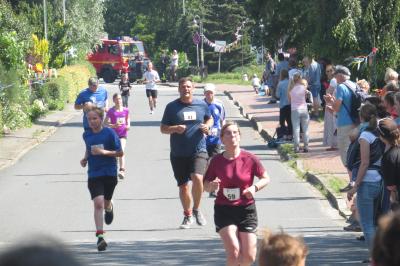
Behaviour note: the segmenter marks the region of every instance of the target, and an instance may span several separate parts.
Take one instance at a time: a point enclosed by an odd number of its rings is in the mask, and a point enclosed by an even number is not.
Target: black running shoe
[[[105,251],[107,246],[107,244],[103,237],[99,236],[98,239],[97,243],[97,247],[98,251]]]
[[[113,205],[111,202],[111,210],[105,210],[104,217],[105,222],[108,226],[109,225],[112,223],[114,216]]]

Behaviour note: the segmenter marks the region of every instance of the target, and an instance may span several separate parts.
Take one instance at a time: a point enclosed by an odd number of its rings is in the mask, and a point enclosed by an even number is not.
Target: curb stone
[[[315,174],[310,172],[303,169],[301,160],[296,159],[294,165],[295,168],[302,173],[303,178],[309,183],[320,191],[326,198],[332,207],[338,211],[339,215],[345,218],[348,218],[350,214],[347,207],[345,200],[341,197],[336,196],[334,192],[333,192],[323,183],[322,179]],[[254,128],[258,131],[262,138],[266,141],[270,140],[272,137],[262,126],[261,122],[257,121],[258,120],[251,115],[247,114],[245,110],[243,105],[238,101],[233,98],[232,94],[228,91],[224,91],[224,93],[235,105],[239,107],[240,113],[251,122]],[[280,157],[284,161],[295,160],[292,158],[287,154],[283,152],[279,145],[277,150]]]

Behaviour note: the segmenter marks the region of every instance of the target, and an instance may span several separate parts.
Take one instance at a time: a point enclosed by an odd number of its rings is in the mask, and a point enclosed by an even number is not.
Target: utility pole
[[[63,1],[62,5],[63,3],[63,22],[65,28],[66,18],[66,0],[61,0]],[[64,64],[67,65],[67,54],[65,51],[64,56]]]
[[[44,35],[46,36],[44,36],[47,41],[47,15],[46,4],[46,0],[43,0],[43,4],[44,20]]]

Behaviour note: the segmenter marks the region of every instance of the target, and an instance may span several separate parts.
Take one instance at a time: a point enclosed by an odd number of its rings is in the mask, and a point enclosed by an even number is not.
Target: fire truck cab
[[[149,60],[145,51],[144,46],[142,41],[136,40],[126,36],[118,40],[101,39],[101,44],[95,47],[95,49],[87,55],[87,60],[92,63],[96,70],[98,78],[102,78],[107,83],[112,83],[123,73],[129,73],[129,80],[132,82],[138,79],[141,79],[147,64]]]

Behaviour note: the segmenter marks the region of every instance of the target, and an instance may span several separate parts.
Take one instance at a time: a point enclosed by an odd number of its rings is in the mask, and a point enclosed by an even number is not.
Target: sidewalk
[[[78,111],[74,111],[73,104],[68,104],[63,111],[55,111],[51,112],[44,117],[39,118],[30,128],[23,128],[12,132],[1,137],[0,138],[0,170],[1,170],[12,165],[20,159],[23,155],[46,139],[54,133],[58,127],[70,119],[77,114],[82,114]]]
[[[328,152],[324,149],[329,148],[322,145],[323,135],[323,122],[319,122],[310,120],[309,129],[310,138],[309,153],[298,153],[299,157],[296,160],[296,169],[303,173],[305,178],[325,194],[332,206],[336,208],[342,216],[349,216],[349,211],[345,199],[346,195],[335,191],[339,187],[348,183],[348,177],[347,172],[340,159],[338,151]],[[265,140],[269,139],[274,134],[275,130],[279,125],[279,108],[278,104],[268,104],[269,97],[256,95],[251,86],[218,84],[217,91],[228,95],[240,109],[243,115],[253,122],[255,128],[258,130]]]

